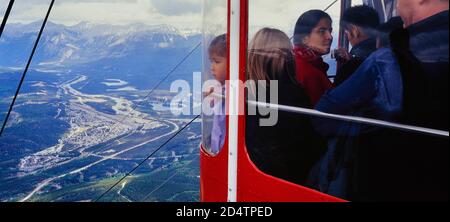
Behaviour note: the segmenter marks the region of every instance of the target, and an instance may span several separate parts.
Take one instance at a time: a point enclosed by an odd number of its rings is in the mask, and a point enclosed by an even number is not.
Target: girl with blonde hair
[[[307,117],[295,114],[280,111],[276,125],[269,127],[260,126],[260,120],[266,116],[258,114],[255,115],[248,114],[246,120],[246,142],[249,154],[252,160],[259,169],[268,174],[296,183],[306,185],[308,184],[307,178],[310,171],[313,166],[319,159],[324,152],[326,147],[324,142],[314,131]],[[310,101],[303,88],[296,80],[295,61],[292,45],[288,36],[280,30],[268,28],[265,28],[256,33],[249,46],[247,80],[267,82],[266,87],[266,96],[270,91],[271,86],[270,81],[278,81],[278,104],[296,107],[302,107],[311,108]],[[257,94],[258,90],[249,90],[249,97],[258,98]]]

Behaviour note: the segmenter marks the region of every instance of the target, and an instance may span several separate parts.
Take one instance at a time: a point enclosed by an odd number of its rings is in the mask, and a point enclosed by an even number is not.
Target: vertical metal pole
[[[240,0],[230,0],[230,10],[229,14],[230,18],[229,30],[230,40],[230,59],[229,63],[230,67],[229,102],[229,142],[228,183],[228,202],[237,202],[237,172],[238,156],[239,114],[239,96],[240,92],[239,81],[240,59]]]
[[[349,47],[349,43],[346,34],[345,36],[345,31],[343,27],[341,26],[340,25],[339,34],[339,47],[347,48]],[[341,3],[340,15],[342,19],[344,13],[347,9],[351,7],[351,0],[342,0]]]
[[[340,48],[344,48],[349,49],[349,42],[347,36],[345,35],[345,31],[344,26],[343,28],[341,24],[339,27],[338,46]],[[344,13],[347,9],[351,7],[352,1],[350,0],[341,0],[340,13],[340,18],[342,19]],[[338,69],[343,65],[339,63],[337,65]]]

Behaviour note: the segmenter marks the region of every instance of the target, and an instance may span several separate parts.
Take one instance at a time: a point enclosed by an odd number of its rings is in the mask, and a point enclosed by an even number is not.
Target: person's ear
[[[361,35],[361,30],[359,29],[360,28],[354,25],[352,25],[351,28],[351,34],[353,38],[359,38]]]

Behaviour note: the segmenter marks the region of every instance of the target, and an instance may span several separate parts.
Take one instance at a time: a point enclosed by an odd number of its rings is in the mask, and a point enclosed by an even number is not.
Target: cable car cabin
[[[305,68],[298,63],[295,45],[310,41],[291,35],[301,33],[297,20],[301,14],[311,9],[321,9],[329,13],[332,24],[326,18],[318,31],[334,42],[321,55],[330,66],[326,73],[333,75],[336,71],[336,61],[326,56],[332,48],[349,46],[342,23],[338,21],[346,10],[352,6],[362,3],[375,9],[382,24],[396,15],[395,1],[300,1],[240,0],[224,0],[220,1],[204,1],[203,72],[204,83],[203,124],[203,142],[201,146],[201,202],[265,202],[269,201],[284,202],[343,202],[357,200],[448,200],[448,128],[425,127],[394,120],[390,121],[326,113],[313,110],[312,100],[304,100],[309,94],[306,88],[296,88],[291,82],[301,82],[298,77],[298,66]],[[357,174],[357,180],[366,182],[356,184],[334,180],[333,176],[317,173],[324,169],[331,171],[340,164],[332,158],[343,154],[335,147],[349,147],[341,141],[359,142],[362,136],[367,142],[350,152],[350,163],[359,166],[341,172],[347,176],[352,174],[352,182]],[[322,120],[331,121],[330,125],[338,123],[343,128],[357,129],[366,132],[357,136],[345,134],[331,136],[323,134],[330,126],[321,129],[313,124]],[[319,177],[338,183],[338,187],[351,187],[358,192],[358,197],[352,198],[354,194],[341,194],[330,189],[321,191],[321,183],[314,180]],[[427,138],[420,148],[405,145],[404,141],[421,137]],[[424,178],[420,173],[414,174],[416,170],[443,174]],[[278,93],[276,98],[267,99],[272,89]],[[266,112],[256,114],[257,118],[250,113],[257,110]],[[275,122],[269,123],[273,113],[277,117]],[[338,33],[339,37],[333,41],[333,32]],[[385,146],[385,141],[391,141],[390,146]],[[261,123],[260,127],[254,125],[255,121]],[[206,105],[212,112],[205,112]],[[317,135],[310,133],[313,128]],[[288,11],[292,14],[281,14]],[[227,20],[222,19],[226,15]]]

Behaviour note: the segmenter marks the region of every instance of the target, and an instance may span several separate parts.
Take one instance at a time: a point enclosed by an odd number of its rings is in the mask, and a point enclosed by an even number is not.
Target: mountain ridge
[[[48,22],[38,48],[34,61],[38,66],[49,67],[64,67],[95,62],[100,60],[121,58],[138,54],[153,53],[163,50],[193,48],[201,39],[199,30],[181,31],[174,27],[166,24],[156,25],[147,25],[140,23],[136,23],[128,25],[116,25],[98,24],[86,22],[81,22],[75,25],[69,26]],[[4,32],[4,36],[0,42],[0,67],[15,67],[23,65],[30,53],[41,24],[39,21],[27,24],[13,23],[8,25]]]

